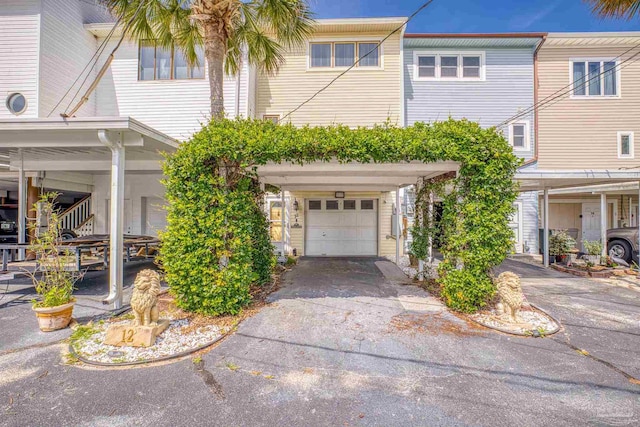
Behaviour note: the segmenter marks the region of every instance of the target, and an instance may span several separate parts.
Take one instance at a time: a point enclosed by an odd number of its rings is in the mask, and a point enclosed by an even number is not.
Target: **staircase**
[[[60,215],[60,226],[62,230],[72,230],[78,237],[89,235],[94,233],[94,216],[91,212],[91,196],[87,196],[69,208]]]

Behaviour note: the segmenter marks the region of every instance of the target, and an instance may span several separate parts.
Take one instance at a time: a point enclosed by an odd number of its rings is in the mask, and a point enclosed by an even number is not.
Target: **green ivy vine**
[[[441,251],[444,257],[439,269],[444,298],[449,306],[457,310],[471,312],[483,306],[495,291],[489,270],[503,261],[512,243],[513,236],[508,223],[518,191],[513,179],[519,161],[504,138],[496,129],[483,129],[476,123],[464,120],[449,120],[430,124],[420,123],[403,128],[388,124],[355,129],[340,125],[322,127],[277,125],[265,120],[213,120],[165,159],[164,168],[168,205],[167,228],[162,237],[161,259],[167,274],[167,280],[181,307],[193,311],[211,314],[236,313],[250,301],[249,286],[267,282],[275,262],[262,203],[263,193],[258,184],[257,167],[271,162],[304,164],[317,161],[385,163],[456,161],[460,164],[457,176],[438,182],[447,191],[443,192],[442,243]],[[416,230],[415,234],[430,235],[432,224],[422,224],[427,230]]]

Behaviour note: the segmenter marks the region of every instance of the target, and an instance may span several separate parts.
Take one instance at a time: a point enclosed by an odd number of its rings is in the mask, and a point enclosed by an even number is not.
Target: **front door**
[[[600,203],[582,203],[582,241],[588,240],[589,241],[601,241],[601,210]]]

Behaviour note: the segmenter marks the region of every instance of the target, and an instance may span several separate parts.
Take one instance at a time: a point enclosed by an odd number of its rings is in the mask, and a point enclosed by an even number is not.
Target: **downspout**
[[[540,49],[546,41],[546,35],[543,35],[541,40],[534,52],[533,58],[534,64],[534,106],[537,106],[539,98],[539,65],[538,54]],[[534,155],[531,161],[538,161],[539,143],[539,117],[538,110],[536,107],[534,110]]]

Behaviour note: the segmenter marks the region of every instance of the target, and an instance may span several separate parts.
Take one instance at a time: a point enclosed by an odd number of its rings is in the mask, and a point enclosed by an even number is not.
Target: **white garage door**
[[[378,239],[377,226],[377,199],[344,199],[332,200],[311,199],[306,201],[306,235],[305,254],[311,256],[377,256],[377,243]]]

